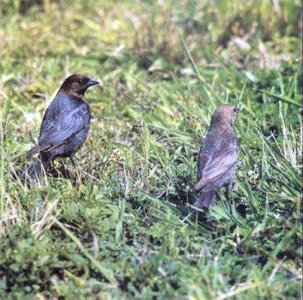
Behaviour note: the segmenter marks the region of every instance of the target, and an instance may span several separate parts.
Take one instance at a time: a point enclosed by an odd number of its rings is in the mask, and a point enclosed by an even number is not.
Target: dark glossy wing
[[[55,99],[50,105],[46,111],[41,125],[39,141],[38,141],[41,151],[61,144],[70,137],[74,134],[77,133],[87,126],[90,120],[90,110],[88,104],[84,101],[76,101],[64,98],[59,99]]]
[[[195,187],[197,191],[205,187],[206,185],[213,184],[226,174],[230,169],[234,167],[237,161],[240,151],[239,142],[237,138],[234,134],[227,134],[218,136],[218,135],[210,133],[206,138],[201,148],[199,156],[198,169],[199,182],[198,182]]]

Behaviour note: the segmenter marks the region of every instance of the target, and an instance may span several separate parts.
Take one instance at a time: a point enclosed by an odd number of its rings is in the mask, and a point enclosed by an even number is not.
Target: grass
[[[301,212],[302,132],[300,38],[300,1],[281,1],[274,5],[272,1],[187,1],[145,1],[133,3],[125,1],[17,1],[3,1],[0,11],[0,38],[3,44],[0,49],[1,147],[0,252],[0,299],[34,298],[125,299],[297,299],[301,297],[302,277],[302,217]],[[45,183],[33,186],[24,185],[15,174],[26,163],[25,154],[32,145],[32,136],[37,137],[43,111],[65,76],[75,71],[102,78],[104,85],[92,89],[87,94],[94,116],[88,140],[77,154],[77,185],[64,178],[48,176]],[[241,143],[241,154],[237,178],[230,203],[221,192],[213,209],[200,220],[187,219],[194,197],[193,186],[196,180],[196,158],[201,137],[205,134],[213,111],[219,105],[226,102],[235,104],[241,108],[236,127]]]

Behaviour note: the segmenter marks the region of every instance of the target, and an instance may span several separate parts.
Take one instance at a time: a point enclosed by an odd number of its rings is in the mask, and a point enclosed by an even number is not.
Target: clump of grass
[[[77,1],[63,10],[59,2],[46,1],[38,16],[34,5],[23,17],[13,5],[10,12],[0,18],[0,33],[4,47],[0,48],[1,125],[0,168],[0,298],[36,297],[53,298],[89,298],[140,299],[195,298],[199,299],[254,298],[299,298],[301,294],[302,234],[301,202],[302,120],[299,112],[301,97],[300,83],[301,67],[296,48],[300,39],[293,27],[300,21],[292,12],[298,3],[281,2],[281,15],[287,23],[280,32],[275,21],[264,28],[260,19],[269,17],[271,2],[263,2],[264,10],[258,5],[243,19],[244,5],[238,1],[217,1],[210,3],[183,1],[179,6],[169,2],[147,3],[138,7],[127,3],[89,0],[84,3]],[[26,186],[16,175],[16,170],[25,164],[25,155],[38,131],[44,109],[64,75],[79,72],[101,76],[105,85],[87,93],[93,114],[90,135],[84,146],[77,154],[78,166],[74,169],[77,185],[63,177],[48,176],[45,184]],[[205,134],[215,107],[226,102],[236,104],[241,110],[236,127],[241,143],[241,154],[235,187],[230,202],[220,193],[213,209],[199,219],[194,220],[188,216],[195,209],[191,205],[197,195],[191,190],[196,178],[196,159],[201,137]],[[234,48],[239,65],[220,63],[223,55],[233,58],[227,49],[220,48],[217,41],[234,15],[239,17],[244,31],[237,34],[242,39],[253,22],[261,26],[247,40],[251,46],[248,52]],[[267,35],[266,28],[270,42],[262,41],[270,53],[290,52],[293,58],[276,69],[260,69],[249,63],[258,57],[258,39]],[[147,67],[158,59],[161,69],[161,77],[149,71]],[[238,32],[234,31],[226,38],[231,40]],[[177,72],[184,67],[188,72]],[[67,169],[73,167],[66,162]]]
[[[135,14],[129,15],[128,18],[132,28],[133,35],[130,40],[131,44],[130,46],[131,54],[137,58],[140,65],[147,68],[158,59],[164,59],[167,63],[181,64],[185,58],[180,41],[178,29],[176,22],[172,13],[167,10],[161,9],[161,7],[156,6],[152,8],[152,12],[146,12],[147,7],[145,5]],[[161,12],[159,15],[159,8]]]

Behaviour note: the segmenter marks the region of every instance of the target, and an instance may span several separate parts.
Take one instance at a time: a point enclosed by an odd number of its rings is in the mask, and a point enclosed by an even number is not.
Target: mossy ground
[[[177,1],[74,1],[2,1],[0,9],[0,41],[1,156],[0,245],[0,299],[48,298],[158,299],[299,299],[301,294],[302,267],[302,220],[301,216],[302,120],[300,114],[301,97],[300,28],[300,1]],[[76,185],[68,179],[49,176],[45,184],[28,187],[15,177],[16,171],[26,163],[25,154],[32,145],[32,136],[37,137],[44,109],[66,75],[78,72],[103,79],[103,85],[92,89],[87,94],[94,117],[88,140],[77,154]],[[193,188],[196,178],[196,158],[201,137],[205,134],[213,111],[219,105],[226,102],[235,104],[241,109],[236,128],[242,147],[236,183],[229,202],[221,192],[212,210],[199,220],[187,218],[194,197]]]

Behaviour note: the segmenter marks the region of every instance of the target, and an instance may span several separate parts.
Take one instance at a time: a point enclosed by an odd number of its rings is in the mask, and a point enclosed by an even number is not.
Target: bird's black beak
[[[92,79],[91,79],[87,82],[86,86],[87,88],[91,86],[99,84],[100,82],[96,80]]]

